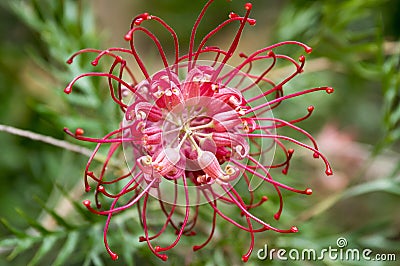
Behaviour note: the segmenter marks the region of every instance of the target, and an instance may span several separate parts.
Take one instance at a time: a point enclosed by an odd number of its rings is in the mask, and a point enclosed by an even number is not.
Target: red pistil
[[[82,136],[84,134],[84,130],[81,128],[77,128],[75,131],[75,135],[78,136]]]

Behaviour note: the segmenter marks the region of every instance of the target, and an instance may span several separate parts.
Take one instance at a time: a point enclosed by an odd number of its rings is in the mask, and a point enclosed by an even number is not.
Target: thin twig
[[[90,157],[92,152],[88,149],[62,140],[56,139],[52,137],[40,134],[25,130],[23,130],[10,126],[8,126],[0,124],[0,131],[6,132],[15,135],[46,143],[51,145],[65,149],[74,152]]]

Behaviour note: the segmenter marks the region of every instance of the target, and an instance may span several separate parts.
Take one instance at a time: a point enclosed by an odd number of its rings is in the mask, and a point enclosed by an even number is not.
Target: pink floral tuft
[[[325,173],[330,176],[333,172],[327,160],[320,152],[316,142],[310,134],[296,125],[310,116],[314,110],[313,105],[306,108],[304,116],[288,121],[273,117],[272,110],[288,99],[319,91],[331,94],[334,90],[327,86],[288,93],[283,89],[289,81],[304,71],[305,56],[301,55],[297,60],[278,52],[282,46],[298,47],[310,54],[312,49],[304,44],[294,41],[281,42],[258,50],[249,55],[236,52],[245,25],[252,26],[257,22],[249,17],[252,7],[250,3],[244,5],[244,17],[232,12],[227,19],[203,37],[195,48],[195,36],[200,23],[213,0],[208,0],[192,28],[188,54],[179,55],[178,37],[171,27],[159,17],[145,13],[135,17],[125,38],[131,48],[110,48],[106,50],[84,49],[74,54],[67,62],[71,64],[76,56],[85,53],[97,54],[91,64],[96,67],[102,58],[107,57],[113,59],[108,72],[92,72],[81,74],[71,81],[65,89],[65,93],[70,94],[75,83],[83,77],[105,77],[111,97],[124,113],[124,117],[118,129],[98,139],[85,136],[83,129],[79,128],[73,132],[66,128],[66,133],[79,140],[98,143],[85,168],[85,187],[88,192],[94,186],[95,196],[94,206],[88,199],[82,203],[92,212],[107,217],[104,232],[105,247],[113,260],[119,257],[109,247],[107,239],[111,218],[116,214],[137,205],[144,234],[139,240],[147,243],[151,251],[162,260],[168,260],[165,252],[176,246],[182,236],[194,236],[200,205],[210,205],[213,211],[209,236],[203,243],[193,247],[194,251],[201,249],[211,241],[218,216],[250,234],[250,248],[241,258],[247,262],[254,246],[254,234],[270,230],[283,233],[293,233],[298,231],[297,227],[282,229],[275,228],[265,221],[266,217],[257,217],[251,212],[269,199],[264,195],[257,203],[253,191],[265,182],[272,185],[280,199],[280,207],[273,217],[277,220],[281,217],[283,205],[282,190],[308,195],[312,193],[311,188],[297,189],[281,183],[272,177],[271,170],[278,169],[286,175],[295,150],[285,146],[291,143],[295,146],[309,151],[313,157],[321,159],[325,165]],[[139,32],[149,38],[157,48],[163,68],[151,76],[137,50],[135,39]],[[152,22],[159,24],[172,35],[175,53],[171,62],[168,58],[159,39],[144,24]],[[213,36],[228,25],[235,23],[239,24],[233,40],[227,49],[205,45]],[[165,216],[164,225],[152,235],[148,211],[149,201],[158,201],[159,212]],[[274,81],[269,76],[279,61],[293,66],[293,71],[280,81]],[[175,241],[166,246],[156,246],[153,242],[162,235],[171,226],[176,233]],[[98,173],[93,172],[95,157],[103,145],[109,145],[107,155]],[[287,136],[276,133],[283,127],[296,131],[308,139],[308,144]],[[236,206],[238,211],[237,217],[230,217],[225,214],[224,204]],[[124,174],[112,165],[125,159],[129,167]],[[132,63],[142,72],[144,79],[140,83],[134,73]],[[242,60],[233,67],[227,64],[235,56]],[[243,196],[244,189],[236,190],[235,186],[245,186],[248,192]],[[275,153],[279,154],[278,159],[273,158]]]

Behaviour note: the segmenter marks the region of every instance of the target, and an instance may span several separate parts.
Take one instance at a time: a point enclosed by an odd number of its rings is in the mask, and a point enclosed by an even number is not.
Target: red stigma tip
[[[316,152],[313,153],[313,158],[317,159],[318,157],[319,159],[319,154]]]
[[[243,262],[247,262],[249,259],[250,254],[247,254],[242,256],[242,260]]]
[[[153,249],[157,252],[160,252],[161,251],[161,247],[159,246],[157,246]]]
[[[82,202],[83,204],[84,205],[87,207],[91,205],[91,204],[90,200],[85,200]]]
[[[147,240],[146,239],[144,236],[140,236],[139,238],[139,242],[143,242]]]
[[[89,192],[91,189],[91,187],[89,186],[85,186],[85,192]]]
[[[73,63],[73,59],[71,58],[67,60],[66,63],[68,64],[72,64]]]
[[[147,20],[153,18],[148,14],[150,13],[145,12],[147,13],[144,13],[138,16],[134,22],[135,25],[139,25],[145,20]]]
[[[200,249],[202,247],[200,246],[193,246],[192,249],[194,251],[196,251]]]
[[[306,47],[305,50],[306,53],[309,54],[312,52],[312,48],[310,47]]]
[[[118,255],[114,253],[111,253],[110,255],[112,260],[117,260],[118,259]]]
[[[302,54],[299,58],[300,63],[301,62],[304,62],[305,60],[305,56],[303,55]]]
[[[104,186],[100,185],[97,190],[100,192],[104,192],[105,190]]]
[[[230,19],[239,17],[236,13],[232,12],[230,12],[229,17]]]
[[[282,174],[287,175],[288,171],[287,167],[286,169],[285,167],[282,171]]]
[[[268,200],[268,197],[266,196],[262,196],[261,201],[265,202],[266,201]]]
[[[246,3],[245,6],[246,11],[247,10],[251,10],[252,8],[252,4],[250,3]]]
[[[292,226],[290,230],[290,231],[294,233],[298,232],[298,228],[296,226]]]
[[[310,106],[307,108],[308,112],[310,112],[314,111],[314,106]]]
[[[97,66],[98,64],[98,60],[94,60],[90,63],[94,66]]]
[[[270,51],[268,51],[267,55],[271,57],[275,56],[274,55],[274,53],[271,49]]]
[[[124,37],[124,38],[126,41],[130,41],[132,38],[130,31],[129,33],[127,33]]]
[[[64,93],[69,94],[72,92],[72,89],[70,85],[68,86],[64,89]]]
[[[145,20],[142,18],[138,18],[134,23],[134,25],[139,26],[140,26],[140,24]]]
[[[307,195],[311,195],[313,192],[311,188],[307,188],[305,191],[306,196]]]
[[[254,19],[248,19],[247,22],[250,23],[248,24],[252,26],[256,24],[256,20]]]
[[[288,151],[287,151],[289,155],[293,154],[294,153],[294,149],[288,149]]]
[[[160,254],[159,256],[161,260],[162,259],[163,261],[167,261],[168,260],[168,256],[164,254]]]
[[[274,217],[275,220],[279,220],[280,218],[280,213],[276,213],[275,212]]]
[[[328,168],[330,169],[328,169],[325,171],[326,175],[331,176],[329,175],[333,175],[332,169]]]
[[[77,128],[75,131],[75,135],[78,136],[80,136],[84,134],[84,130],[81,128]]]
[[[334,92],[334,89],[330,87],[327,87],[326,90],[327,93],[330,94]]]

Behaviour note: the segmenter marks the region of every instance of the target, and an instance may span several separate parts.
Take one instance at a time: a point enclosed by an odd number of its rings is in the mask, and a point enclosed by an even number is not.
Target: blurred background
[[[85,198],[82,178],[88,150],[95,146],[77,142],[63,134],[63,127],[84,127],[88,135],[100,137],[117,127],[121,117],[99,79],[80,82],[79,93],[64,96],[63,89],[75,75],[93,70],[86,56],[69,66],[65,62],[72,53],[87,47],[105,49],[111,46],[129,47],[123,38],[134,15],[146,12],[162,17],[179,35],[181,52],[187,51],[191,28],[205,1],[165,0],[120,0],[116,1],[96,0],[5,0],[0,3],[0,173],[0,265],[155,265],[163,263],[151,254],[146,244],[137,242],[142,230],[135,209],[117,218],[111,236],[114,250],[120,250],[120,260],[112,262],[101,243],[104,218],[91,216],[79,203]],[[238,50],[249,53],[278,41],[293,40],[304,42],[313,48],[313,53],[307,56],[305,72],[290,83],[293,88],[310,88],[318,86],[331,86],[336,90],[333,95],[309,94],[289,103],[276,116],[290,119],[304,114],[308,105],[315,105],[315,113],[300,125],[316,137],[323,153],[329,158],[334,170],[334,176],[326,177],[322,165],[307,154],[297,153],[289,175],[283,181],[298,187],[313,187],[312,197],[284,192],[285,205],[279,227],[298,225],[300,232],[289,235],[267,232],[256,236],[255,250],[247,265],[281,265],[285,261],[273,260],[259,261],[256,252],[267,244],[271,248],[299,249],[336,247],[338,237],[347,238],[349,248],[370,249],[375,253],[396,254],[398,263],[400,259],[400,143],[400,0],[295,1],[253,0],[252,18],[258,20],[255,26],[246,28]],[[198,252],[191,252],[191,246],[208,237],[207,222],[202,225],[206,228],[193,239],[186,237],[168,254],[170,258],[164,265],[241,265],[241,256],[247,249],[250,240],[246,234],[219,218],[216,235],[210,244]],[[198,36],[203,36],[226,18],[231,10],[243,15],[243,0],[217,0],[212,6],[200,26]],[[291,261],[295,265],[398,265],[394,262],[372,261],[325,261]],[[259,216],[271,219],[278,206],[277,198],[272,190],[256,191],[256,196],[267,194],[271,201],[256,212]],[[139,40],[142,56],[156,70],[160,62],[144,40]],[[226,47],[232,40],[235,30],[219,32],[212,42]],[[150,27],[168,48],[172,43],[166,30]],[[67,141],[57,146],[31,139],[46,137]],[[175,238],[172,231],[164,237],[168,244]],[[211,212],[200,214],[205,221],[210,221]]]

